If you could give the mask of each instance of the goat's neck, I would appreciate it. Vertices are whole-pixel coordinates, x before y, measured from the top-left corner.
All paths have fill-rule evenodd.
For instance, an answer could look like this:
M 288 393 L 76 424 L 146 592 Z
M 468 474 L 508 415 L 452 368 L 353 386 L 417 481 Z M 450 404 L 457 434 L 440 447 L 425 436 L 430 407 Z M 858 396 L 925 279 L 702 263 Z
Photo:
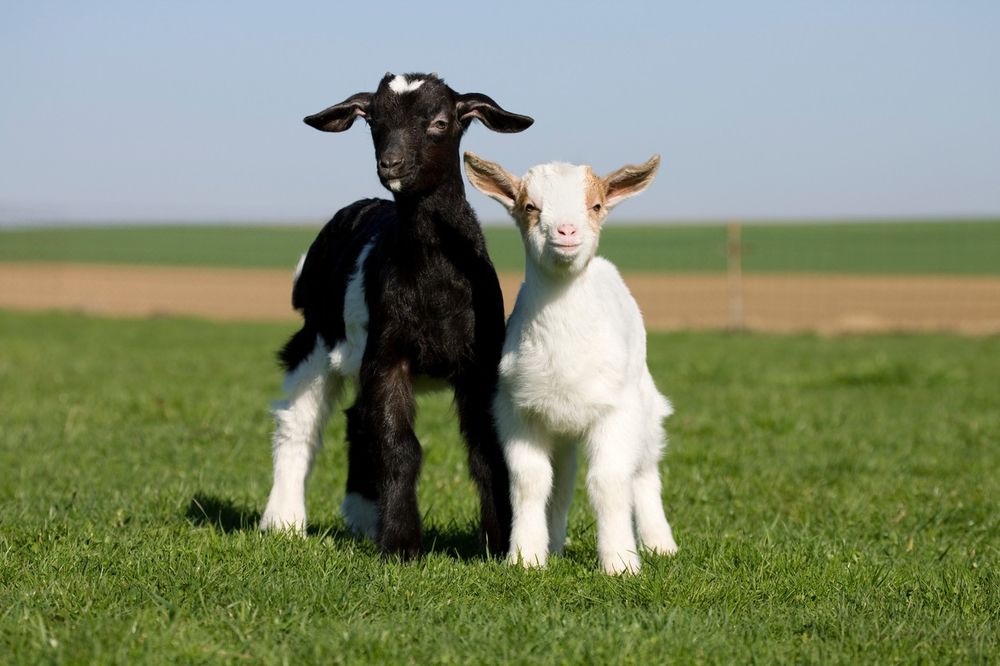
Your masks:
M 559 272 L 543 268 L 530 258 L 526 256 L 525 273 L 525 285 L 530 292 L 534 294 L 539 303 L 547 303 L 562 297 L 568 292 L 575 288 L 579 288 L 586 284 L 588 280 L 589 264 L 578 273 Z
M 481 234 L 473 212 L 466 199 L 464 185 L 457 167 L 434 188 L 414 195 L 397 195 L 395 199 L 400 218 L 406 222 L 403 226 L 406 231 L 422 237 L 436 237 L 444 233 L 453 234 L 457 231 L 462 234 Z

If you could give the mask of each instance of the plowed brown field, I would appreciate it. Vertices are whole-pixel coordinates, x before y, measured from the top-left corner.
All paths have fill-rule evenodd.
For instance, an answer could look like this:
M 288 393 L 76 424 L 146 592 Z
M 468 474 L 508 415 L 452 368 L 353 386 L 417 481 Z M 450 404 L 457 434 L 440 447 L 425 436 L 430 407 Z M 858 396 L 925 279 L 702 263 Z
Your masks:
M 742 278 L 742 323 L 748 329 L 766 331 L 815 331 L 827 333 L 897 331 L 951 331 L 976 334 L 1000 333 L 1000 278 L 936 276 L 860 276 L 787 274 L 753 275 Z M 288 271 L 67 264 L 0 263 L 0 308 L 28 310 L 69 310 L 106 315 L 138 317 L 184 315 L 220 320 L 294 320 L 299 317 L 290 307 L 291 276 Z M 729 280 L 721 275 L 635 273 L 625 275 L 651 329 L 722 329 L 739 320 Z M 501 281 L 508 310 L 512 307 L 521 276 L 503 273 Z

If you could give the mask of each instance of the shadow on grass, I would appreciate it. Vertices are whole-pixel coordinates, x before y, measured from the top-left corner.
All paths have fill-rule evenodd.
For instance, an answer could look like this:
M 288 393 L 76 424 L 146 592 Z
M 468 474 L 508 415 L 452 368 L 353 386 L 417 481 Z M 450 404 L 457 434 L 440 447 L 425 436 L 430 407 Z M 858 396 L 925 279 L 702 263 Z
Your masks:
M 433 525 L 428 527 L 424 532 L 422 538 L 423 545 L 426 552 L 445 555 L 455 560 L 466 561 L 481 560 L 485 558 L 485 550 L 481 544 L 478 526 L 471 524 L 461 525 L 452 523 L 444 527 Z
M 185 514 L 188 520 L 197 526 L 211 527 L 225 533 L 256 530 L 261 517 L 260 512 L 244 507 L 238 506 L 231 501 L 202 493 L 196 493 L 190 501 Z
M 187 507 L 185 516 L 195 526 L 212 528 L 226 534 L 257 530 L 261 516 L 260 512 L 234 503 L 230 500 L 202 493 L 195 493 Z M 422 540 L 425 552 L 444 555 L 459 561 L 471 561 L 484 559 L 484 551 L 480 544 L 478 528 L 471 524 L 463 525 L 452 523 L 444 527 L 430 526 L 424 531 Z M 365 541 L 339 524 L 321 523 L 309 525 L 307 535 L 313 537 L 327 537 L 342 543 Z

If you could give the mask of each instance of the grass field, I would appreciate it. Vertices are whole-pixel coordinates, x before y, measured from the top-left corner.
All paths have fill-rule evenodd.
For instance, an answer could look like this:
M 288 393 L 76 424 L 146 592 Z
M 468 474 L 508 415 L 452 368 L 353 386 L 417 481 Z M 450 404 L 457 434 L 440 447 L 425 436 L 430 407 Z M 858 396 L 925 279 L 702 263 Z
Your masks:
M 270 487 L 268 399 L 278 398 L 279 374 L 271 354 L 289 331 L 286 325 L 217 324 L 175 319 L 120 321 L 68 315 L 0 314 L 0 661 L 7 663 L 326 663 L 393 662 L 538 663 L 794 662 L 851 663 L 990 662 L 1000 651 L 1000 417 L 995 382 L 1000 373 L 1000 339 L 937 336 L 839 337 L 676 334 L 650 336 L 650 363 L 658 383 L 673 399 L 678 413 L 667 423 L 673 439 L 666 457 L 664 499 L 682 551 L 674 559 L 649 559 L 638 577 L 608 578 L 597 572 L 594 526 L 580 483 L 572 513 L 568 553 L 544 572 L 525 572 L 479 558 L 473 522 L 476 509 L 447 395 L 424 397 L 418 424 L 426 455 L 420 490 L 429 556 L 411 565 L 380 561 L 371 545 L 349 539 L 336 512 L 344 481 L 343 421 L 335 417 L 310 487 L 312 535 L 303 540 L 260 535 L 252 528 Z
M 749 271 L 766 272 L 1000 274 L 1000 221 L 988 221 L 957 221 L 815 224 L 756 224 L 744 226 L 745 268 Z M 313 228 L 246 227 L 133 227 L 94 229 L 26 230 L 0 231 L 0 261 L 68 261 L 273 268 L 290 268 L 316 235 L 319 225 Z M 629 226 L 612 223 L 602 236 L 601 253 L 616 262 L 624 271 L 700 272 L 725 270 L 726 232 L 722 225 Z M 523 270 L 523 250 L 513 226 L 485 227 L 491 253 L 498 270 Z

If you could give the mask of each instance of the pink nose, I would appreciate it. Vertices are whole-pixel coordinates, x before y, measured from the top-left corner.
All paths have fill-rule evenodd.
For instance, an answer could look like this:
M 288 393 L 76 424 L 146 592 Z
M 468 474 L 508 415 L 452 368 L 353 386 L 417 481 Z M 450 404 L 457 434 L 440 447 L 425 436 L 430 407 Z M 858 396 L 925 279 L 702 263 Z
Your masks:
M 559 236 L 572 237 L 577 234 L 577 229 L 574 225 L 570 224 L 562 224 L 557 226 L 557 232 Z

